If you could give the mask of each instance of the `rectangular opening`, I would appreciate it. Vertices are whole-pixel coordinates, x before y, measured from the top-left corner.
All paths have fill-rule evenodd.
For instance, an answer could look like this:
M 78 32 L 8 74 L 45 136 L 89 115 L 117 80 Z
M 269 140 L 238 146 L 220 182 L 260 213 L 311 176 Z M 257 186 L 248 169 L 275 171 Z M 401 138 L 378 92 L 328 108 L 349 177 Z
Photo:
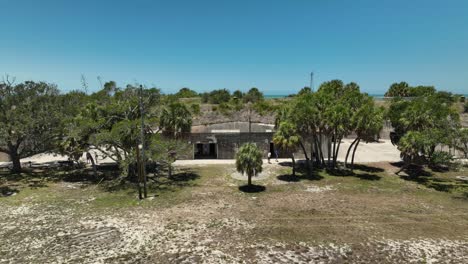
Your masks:
M 194 149 L 194 158 L 197 159 L 217 159 L 216 143 L 196 143 Z

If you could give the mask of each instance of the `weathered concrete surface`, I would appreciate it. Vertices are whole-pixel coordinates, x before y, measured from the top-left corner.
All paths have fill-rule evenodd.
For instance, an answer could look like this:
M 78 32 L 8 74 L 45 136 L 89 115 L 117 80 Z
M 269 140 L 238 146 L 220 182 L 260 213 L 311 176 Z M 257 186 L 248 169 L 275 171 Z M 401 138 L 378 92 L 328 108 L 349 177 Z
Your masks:
M 7 153 L 0 152 L 0 162 L 7 162 L 11 159 L 9 159 L 9 155 L 5 154 Z

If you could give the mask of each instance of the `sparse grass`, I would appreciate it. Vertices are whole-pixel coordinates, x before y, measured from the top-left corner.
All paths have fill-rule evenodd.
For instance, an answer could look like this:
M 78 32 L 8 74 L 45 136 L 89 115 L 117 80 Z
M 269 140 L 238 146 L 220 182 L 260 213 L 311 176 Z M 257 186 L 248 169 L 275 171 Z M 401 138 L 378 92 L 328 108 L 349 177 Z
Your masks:
M 309 177 L 303 169 L 298 170 L 296 179 L 290 177 L 291 168 L 274 164 L 271 170 L 273 174 L 263 180 L 254 181 L 255 185 L 265 187 L 261 192 L 242 192 L 237 188 L 247 183 L 233 178 L 229 175 L 234 169 L 227 165 L 183 167 L 177 168 L 172 178 L 159 177 L 156 184 L 150 183 L 149 200 L 139 201 L 134 183 L 110 189 L 106 182 L 98 184 L 91 182 L 66 182 L 54 177 L 46 177 L 41 186 L 34 188 L 26 177 L 1 181 L 2 188 L 16 189 L 16 195 L 0 198 L 1 215 L 0 221 L 5 227 L 0 230 L 0 255 L 7 260 L 26 261 L 28 257 L 43 262 L 52 262 L 59 256 L 67 258 L 73 256 L 83 262 L 92 262 L 98 256 L 108 261 L 117 260 L 132 262 L 175 262 L 183 258 L 188 261 L 207 260 L 214 262 L 236 262 L 256 259 L 262 254 L 273 261 L 284 261 L 284 251 L 288 250 L 304 261 L 314 256 L 314 247 L 328 247 L 329 243 L 348 248 L 360 259 L 378 260 L 382 250 L 389 250 L 388 239 L 402 243 L 406 247 L 413 243 L 403 241 L 438 241 L 442 239 L 455 243 L 449 254 L 439 253 L 449 259 L 464 260 L 456 255 L 467 249 L 468 199 L 463 197 L 467 190 L 466 186 L 456 180 L 455 176 L 468 175 L 466 171 L 452 172 L 432 172 L 422 180 L 415 181 L 389 173 L 376 165 L 358 166 L 353 173 L 342 171 L 315 171 Z M 385 260 L 395 262 L 409 260 L 407 255 L 387 251 Z M 343 257 L 336 249 L 328 249 L 327 259 L 332 262 Z M 434 188 L 433 184 L 453 185 L 457 188 Z M 80 242 L 82 233 L 95 238 Z M 57 245 L 52 249 L 47 247 L 48 242 Z M 417 249 L 426 254 L 433 254 L 423 249 Z M 251 244 L 256 248 L 249 250 Z

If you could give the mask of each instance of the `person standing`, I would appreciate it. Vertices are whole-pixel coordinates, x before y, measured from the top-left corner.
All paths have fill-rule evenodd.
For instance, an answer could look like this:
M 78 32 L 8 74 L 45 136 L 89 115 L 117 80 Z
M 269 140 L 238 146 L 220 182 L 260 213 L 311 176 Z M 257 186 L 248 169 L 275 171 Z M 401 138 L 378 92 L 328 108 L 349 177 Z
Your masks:
M 268 152 L 267 159 L 268 157 L 268 163 L 271 164 L 270 160 L 271 158 L 271 152 Z
M 278 150 L 277 149 L 273 150 L 275 151 L 275 154 L 276 162 L 278 162 L 278 158 L 279 154 L 278 156 Z

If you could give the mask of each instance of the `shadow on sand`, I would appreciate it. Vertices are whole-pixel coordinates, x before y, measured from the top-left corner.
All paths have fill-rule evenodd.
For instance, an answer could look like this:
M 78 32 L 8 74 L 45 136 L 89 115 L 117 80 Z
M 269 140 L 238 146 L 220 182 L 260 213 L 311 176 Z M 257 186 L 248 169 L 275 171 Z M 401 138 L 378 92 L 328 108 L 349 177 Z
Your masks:
M 246 193 L 256 193 L 263 192 L 267 189 L 266 188 L 265 186 L 257 185 L 251 184 L 253 185 L 243 185 L 238 187 L 239 190 Z

